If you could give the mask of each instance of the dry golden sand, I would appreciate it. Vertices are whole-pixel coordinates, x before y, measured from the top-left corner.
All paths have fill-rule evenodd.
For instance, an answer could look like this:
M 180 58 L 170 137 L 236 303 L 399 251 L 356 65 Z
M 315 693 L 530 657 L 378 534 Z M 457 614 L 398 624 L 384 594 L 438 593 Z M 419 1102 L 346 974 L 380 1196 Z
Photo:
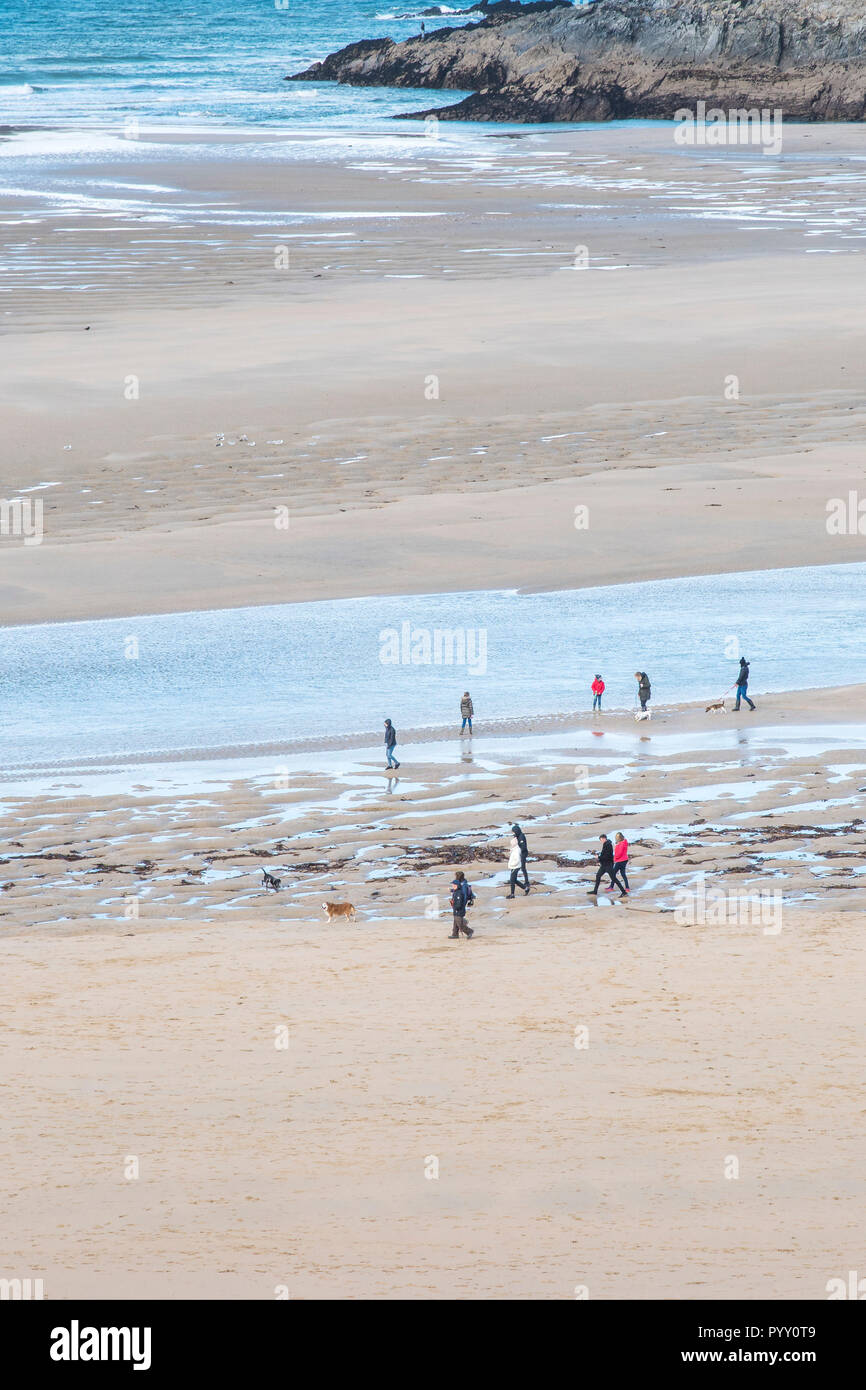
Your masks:
M 827 1280 L 857 1266 L 862 1243 L 862 919 L 851 913 L 802 914 L 776 938 L 737 929 L 687 930 L 661 917 L 629 913 L 564 920 L 452 944 L 442 923 L 391 920 L 370 931 L 318 924 L 291 930 L 255 919 L 118 938 L 24 939 L 10 944 L 5 969 L 6 1070 L 15 1080 L 4 1129 L 4 1249 L 7 1266 L 44 1276 L 46 1297 L 271 1297 L 284 1284 L 292 1297 L 568 1298 L 583 1284 L 594 1298 L 669 1297 L 821 1298 Z M 123 1177 L 130 1155 L 141 1162 L 138 1180 Z M 589 1028 L 588 1048 L 574 1048 L 577 1026 Z M 430 1156 L 439 1158 L 439 1180 L 424 1177 Z M 288 1050 L 274 1046 L 281 1026 L 289 1027 Z M 737 1180 L 724 1176 L 732 1156 L 740 1163 Z

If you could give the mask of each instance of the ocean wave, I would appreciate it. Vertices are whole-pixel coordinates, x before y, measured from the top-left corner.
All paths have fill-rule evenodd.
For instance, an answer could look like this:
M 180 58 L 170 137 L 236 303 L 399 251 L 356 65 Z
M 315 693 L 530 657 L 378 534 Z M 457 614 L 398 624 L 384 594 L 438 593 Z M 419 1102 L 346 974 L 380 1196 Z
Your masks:
M 466 9 L 456 8 L 445 5 L 439 5 L 434 13 L 432 7 L 411 12 L 396 12 L 376 13 L 374 17 L 376 21 L 416 21 L 422 19 L 448 17 L 467 13 Z
M 5 95 L 32 95 L 41 90 L 26 82 L 22 83 L 0 84 L 0 90 Z

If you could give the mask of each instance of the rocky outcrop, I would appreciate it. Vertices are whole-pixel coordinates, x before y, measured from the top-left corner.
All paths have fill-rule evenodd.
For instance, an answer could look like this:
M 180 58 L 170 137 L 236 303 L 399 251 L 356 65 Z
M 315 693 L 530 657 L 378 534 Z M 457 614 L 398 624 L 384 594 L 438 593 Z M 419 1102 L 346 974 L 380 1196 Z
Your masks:
M 440 119 L 502 120 L 528 122 L 604 120 L 629 117 L 671 119 L 678 110 L 705 102 L 709 107 L 780 109 L 788 121 L 866 120 L 866 6 L 862 0 L 596 0 L 591 5 L 546 8 L 542 12 L 498 13 L 490 6 L 484 19 L 463 28 L 446 28 L 399 43 L 383 38 L 353 44 L 288 80 L 336 80 L 347 84 L 463 90 L 474 94 L 452 106 L 434 109 Z

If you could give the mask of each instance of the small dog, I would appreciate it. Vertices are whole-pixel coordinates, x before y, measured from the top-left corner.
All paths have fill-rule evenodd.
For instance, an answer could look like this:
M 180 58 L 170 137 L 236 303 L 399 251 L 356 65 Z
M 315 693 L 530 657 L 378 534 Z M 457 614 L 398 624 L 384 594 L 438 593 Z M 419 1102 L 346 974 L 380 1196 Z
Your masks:
M 639 721 L 644 720 L 651 720 L 651 711 L 647 710 L 645 711 L 640 711 L 636 712 L 635 716 L 635 720 Z
M 265 890 L 269 890 L 278 891 L 281 886 L 281 879 L 270 874 L 263 868 L 263 886 Z
M 725 701 L 723 699 L 716 702 L 714 702 L 708 705 L 705 712 L 724 712 L 725 708 Z
M 353 921 L 355 920 L 355 908 L 351 903 L 347 902 L 340 903 L 328 902 L 324 902 L 322 905 L 328 920 L 330 922 L 336 918 L 345 917 Z

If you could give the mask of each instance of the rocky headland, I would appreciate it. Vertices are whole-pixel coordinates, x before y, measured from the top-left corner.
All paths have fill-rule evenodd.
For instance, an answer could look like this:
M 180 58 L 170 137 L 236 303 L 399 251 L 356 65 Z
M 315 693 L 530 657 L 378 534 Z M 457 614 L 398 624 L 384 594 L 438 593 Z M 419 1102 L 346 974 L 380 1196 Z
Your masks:
M 400 42 L 383 37 L 354 43 L 288 79 L 471 92 L 452 106 L 434 109 L 440 119 L 542 122 L 646 118 L 667 119 L 701 101 L 719 108 L 772 108 L 791 121 L 858 121 L 866 119 L 866 8 L 862 0 L 600 0 L 580 6 L 549 0 L 540 4 L 484 4 L 474 7 L 481 19 L 459 27 L 442 28 Z

